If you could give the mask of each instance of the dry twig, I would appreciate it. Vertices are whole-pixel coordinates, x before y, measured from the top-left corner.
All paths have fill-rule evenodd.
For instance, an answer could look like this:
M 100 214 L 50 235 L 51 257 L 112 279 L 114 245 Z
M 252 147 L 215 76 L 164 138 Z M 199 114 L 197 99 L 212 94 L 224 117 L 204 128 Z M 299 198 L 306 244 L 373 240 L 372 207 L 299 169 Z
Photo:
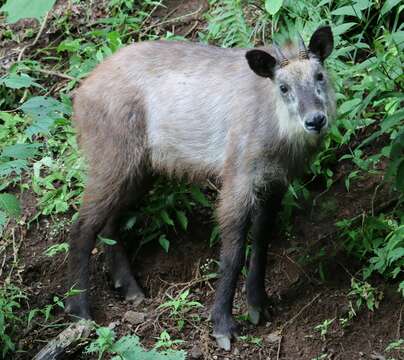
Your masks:
M 281 359 L 280 358 L 280 353 L 281 347 L 282 337 L 281 335 L 278 343 L 277 356 L 277 360 Z
M 47 12 L 42 23 L 38 33 L 33 42 L 23 47 L 18 56 L 17 61 L 18 62 L 20 62 L 24 53 L 28 48 L 33 46 L 37 43 L 45 28 L 46 23 L 49 15 L 49 12 Z
M 302 307 L 302 309 L 294 316 L 284 324 L 281 328 L 281 332 L 283 332 L 284 329 L 295 321 L 301 314 L 317 300 L 322 294 L 323 293 L 320 293 L 314 297 L 309 303 Z

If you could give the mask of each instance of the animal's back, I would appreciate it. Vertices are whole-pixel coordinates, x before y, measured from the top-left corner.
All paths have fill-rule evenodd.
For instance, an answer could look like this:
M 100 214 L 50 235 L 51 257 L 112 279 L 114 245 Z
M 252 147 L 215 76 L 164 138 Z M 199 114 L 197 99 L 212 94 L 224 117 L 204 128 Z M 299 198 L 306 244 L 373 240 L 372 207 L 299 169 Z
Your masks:
M 75 103 L 75 118 L 85 153 L 94 151 L 94 141 L 105 144 L 105 140 L 119 147 L 119 141 L 134 151 L 139 147 L 138 141 L 143 138 L 142 145 L 148 149 L 154 168 L 171 172 L 212 173 L 219 176 L 232 143 L 237 142 L 256 126 L 254 122 L 265 99 L 260 99 L 261 89 L 269 85 L 269 80 L 258 77 L 249 69 L 244 49 L 225 49 L 193 43 L 157 41 L 134 44 L 122 49 L 97 67 L 77 92 Z

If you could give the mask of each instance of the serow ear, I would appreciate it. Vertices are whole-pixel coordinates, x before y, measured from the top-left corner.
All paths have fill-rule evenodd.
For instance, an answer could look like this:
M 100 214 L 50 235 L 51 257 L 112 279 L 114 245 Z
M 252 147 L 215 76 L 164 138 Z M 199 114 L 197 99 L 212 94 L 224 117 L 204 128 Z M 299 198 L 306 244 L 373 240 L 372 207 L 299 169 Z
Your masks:
M 272 79 L 274 78 L 275 68 L 277 63 L 275 58 L 265 51 L 261 50 L 253 49 L 255 50 L 249 50 L 246 54 L 246 58 L 251 69 L 258 75 L 262 77 L 268 77 Z
M 309 52 L 314 55 L 322 62 L 331 54 L 334 45 L 333 36 L 330 26 L 322 26 L 317 29 L 313 34 L 310 40 L 309 47 Z

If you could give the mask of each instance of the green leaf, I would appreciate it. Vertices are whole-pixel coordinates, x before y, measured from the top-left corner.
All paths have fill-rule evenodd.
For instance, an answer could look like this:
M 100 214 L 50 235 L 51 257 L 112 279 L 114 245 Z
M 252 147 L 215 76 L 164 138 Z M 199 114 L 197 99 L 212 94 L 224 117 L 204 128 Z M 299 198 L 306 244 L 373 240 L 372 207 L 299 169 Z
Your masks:
M 57 48 L 57 52 L 61 52 L 65 51 L 74 53 L 78 51 L 79 50 L 81 45 L 80 44 L 82 40 L 83 39 L 73 39 L 75 40 L 69 39 L 65 39 L 67 40 L 64 40 L 59 44 Z
M 174 222 L 173 221 L 169 215 L 166 210 L 162 210 L 160 213 L 161 218 L 165 224 L 172 226 L 174 226 Z
M 163 249 L 164 249 L 166 253 L 168 253 L 170 244 L 169 240 L 166 238 L 164 234 L 159 237 L 159 242 Z
M 356 3 L 354 4 L 343 6 L 339 8 L 332 11 L 331 14 L 333 15 L 337 15 L 357 17 L 357 18 L 362 19 L 362 10 L 364 10 L 368 8 L 372 4 L 368 1 L 356 1 Z
M 402 125 L 403 125 L 404 117 L 404 109 L 398 111 L 391 115 L 386 117 L 381 123 L 381 131 L 384 132 L 395 126 Z
M 1 155 L 3 157 L 8 157 L 20 159 L 26 159 L 34 157 L 38 152 L 38 148 L 43 145 L 38 143 L 35 143 L 31 144 L 17 144 L 5 147 L 2 152 Z
M 57 119 L 63 118 L 63 115 L 71 115 L 71 109 L 64 104 L 60 102 L 53 98 L 44 96 L 38 96 L 30 99 L 21 106 L 21 110 L 27 115 L 31 117 L 34 121 L 32 125 L 26 129 L 26 134 L 29 136 L 40 133 L 47 134 Z
M 25 160 L 19 159 L 18 160 L 8 161 L 4 163 L 0 163 L 0 177 L 10 176 L 13 172 L 18 175 L 19 174 L 24 170 L 27 168 L 27 163 Z
M 192 186 L 191 189 L 191 194 L 194 200 L 198 202 L 200 204 L 207 207 L 210 207 L 210 203 L 209 202 L 205 196 L 197 186 Z
M 394 262 L 398 260 L 399 259 L 404 258 L 404 248 L 402 247 L 400 247 L 395 249 L 388 254 L 388 261 L 390 265 Z
M 362 102 L 362 99 L 356 98 L 349 100 L 342 103 L 338 110 L 341 115 L 346 113 L 351 112 Z
M 394 7 L 400 3 L 402 1 L 400 0 L 386 0 L 381 10 L 380 11 L 380 16 L 382 16 L 388 12 Z
M 347 22 L 333 27 L 332 31 L 334 36 L 338 36 L 343 34 L 351 28 L 356 25 L 358 24 L 354 22 Z
M 265 8 L 268 13 L 273 16 L 274 15 L 277 13 L 278 13 L 282 6 L 283 2 L 283 0 L 266 0 L 265 3 Z
M 219 238 L 220 236 L 220 229 L 218 225 L 215 225 L 213 228 L 210 236 L 209 245 L 211 248 L 214 245 Z
M 35 18 L 41 20 L 44 15 L 52 8 L 56 0 L 7 0 L 7 2 L 0 8 L 0 12 L 7 12 L 7 23 L 14 23 L 21 19 L 28 18 Z
M 101 243 L 105 245 L 112 246 L 116 244 L 118 242 L 112 239 L 106 238 L 99 235 L 97 236 L 99 237 L 97 237 L 100 242 Z
M 183 230 L 187 230 L 188 222 L 188 220 L 184 212 L 182 211 L 176 211 L 177 220 L 178 220 Z
M 19 216 L 21 211 L 19 202 L 17 198 L 14 195 L 6 193 L 1 193 L 0 196 L 0 209 L 4 210 L 10 217 L 17 217 Z
M 356 17 L 357 15 L 355 12 L 355 10 L 352 5 L 347 5 L 349 6 L 343 6 L 332 11 L 331 14 L 334 15 L 339 15 L 352 16 Z
M 136 223 L 137 219 L 135 215 L 131 215 L 126 221 L 124 225 L 124 229 L 128 231 L 131 230 Z
M 69 244 L 67 243 L 59 243 L 61 244 L 57 244 L 53 245 L 48 248 L 43 252 L 45 256 L 52 257 L 60 253 L 67 253 L 69 250 Z
M 25 74 L 17 75 L 19 74 L 12 73 L 7 76 L 0 79 L 0 85 L 3 84 L 7 87 L 12 89 L 16 89 L 27 88 L 31 86 L 35 86 L 41 88 L 42 88 L 42 86 L 35 82 L 29 75 Z
M 27 325 L 29 326 L 31 322 L 36 315 L 40 310 L 36 308 L 32 310 L 29 313 L 27 321 Z

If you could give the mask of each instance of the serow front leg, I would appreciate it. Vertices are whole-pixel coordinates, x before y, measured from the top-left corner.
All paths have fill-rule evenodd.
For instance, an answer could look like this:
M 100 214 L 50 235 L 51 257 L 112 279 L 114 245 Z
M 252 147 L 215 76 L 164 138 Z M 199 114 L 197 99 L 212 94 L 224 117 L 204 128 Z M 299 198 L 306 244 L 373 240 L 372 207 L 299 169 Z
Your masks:
M 216 339 L 218 346 L 224 350 L 229 351 L 231 347 L 231 338 L 238 336 L 238 326 L 232 315 L 232 307 L 238 278 L 244 262 L 245 248 L 245 241 L 249 220 L 249 210 L 242 206 L 237 208 L 233 202 L 232 209 L 228 209 L 222 204 L 219 208 L 219 217 L 221 225 L 222 249 L 221 247 L 220 268 L 221 276 L 217 286 L 214 304 L 211 317 L 214 323 L 214 330 L 213 335 Z
M 265 279 L 267 256 L 268 242 L 270 237 L 274 234 L 277 217 L 281 204 L 284 192 L 283 188 L 277 188 L 272 190 L 271 194 L 265 202 L 260 207 L 253 219 L 253 223 L 251 231 L 252 241 L 252 249 L 246 286 L 248 311 L 250 321 L 256 325 L 262 320 L 269 320 L 269 300 L 265 288 Z

